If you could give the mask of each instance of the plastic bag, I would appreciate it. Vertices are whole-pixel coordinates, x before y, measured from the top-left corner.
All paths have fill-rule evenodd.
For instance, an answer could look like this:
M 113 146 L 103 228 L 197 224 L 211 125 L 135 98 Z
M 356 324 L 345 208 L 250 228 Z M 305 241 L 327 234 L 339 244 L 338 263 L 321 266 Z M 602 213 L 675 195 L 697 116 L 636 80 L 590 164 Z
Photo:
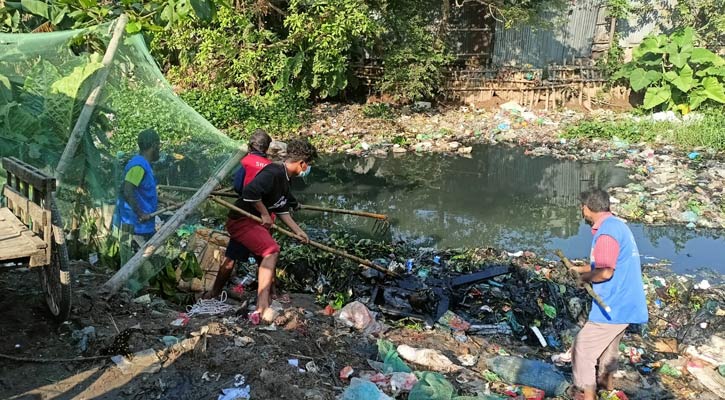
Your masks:
M 382 340 L 378 340 L 378 354 L 383 363 L 383 373 L 402 372 L 412 372 L 412 370 L 399 356 L 393 343 L 389 341 L 380 339 Z
M 380 390 L 377 385 L 371 382 L 357 378 L 352 378 L 350 386 L 342 393 L 341 400 L 393 400 Z

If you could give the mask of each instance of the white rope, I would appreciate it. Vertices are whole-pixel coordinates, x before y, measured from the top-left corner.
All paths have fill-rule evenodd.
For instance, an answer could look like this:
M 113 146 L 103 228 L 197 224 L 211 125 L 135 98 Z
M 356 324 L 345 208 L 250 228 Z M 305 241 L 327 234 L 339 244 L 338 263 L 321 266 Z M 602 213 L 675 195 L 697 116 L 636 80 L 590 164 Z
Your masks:
M 191 317 L 195 315 L 216 315 L 225 313 L 234 309 L 234 307 L 225 303 L 227 299 L 227 295 L 224 290 L 218 299 L 200 299 L 192 306 L 187 306 L 187 316 Z

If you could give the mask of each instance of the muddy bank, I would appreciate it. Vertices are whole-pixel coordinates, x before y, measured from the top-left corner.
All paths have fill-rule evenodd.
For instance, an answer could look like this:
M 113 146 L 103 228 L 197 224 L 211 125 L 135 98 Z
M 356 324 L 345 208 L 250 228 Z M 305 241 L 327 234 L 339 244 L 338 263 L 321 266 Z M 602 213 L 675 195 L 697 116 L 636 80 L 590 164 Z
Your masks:
M 393 396 L 392 377 L 376 368 L 391 357 L 381 357 L 379 338 L 389 341 L 400 350 L 400 345 L 436 350 L 452 362 L 442 373 L 458 394 L 500 396 L 520 389 L 493 373 L 489 360 L 495 356 L 515 355 L 551 363 L 551 357 L 565 353 L 585 317 L 589 301 L 582 289 L 577 288 L 557 263 L 543 260 L 528 251 L 514 254 L 491 249 L 437 251 L 381 246 L 378 253 L 387 254 L 389 265 L 408 277 L 402 281 L 388 280 L 348 265 L 350 273 L 339 275 L 343 263 L 304 263 L 310 256 L 291 254 L 300 249 L 286 242 L 280 282 L 288 284 L 286 289 L 308 288 L 280 299 L 281 314 L 273 327 L 253 324 L 245 317 L 255 288 L 250 284 L 237 299 L 226 299 L 229 310 L 218 315 L 181 315 L 190 309 L 159 299 L 153 292 L 132 297 L 121 295 L 106 302 L 93 293 L 111 274 L 84 262 L 73 262 L 74 302 L 71 320 L 59 325 L 49 321 L 33 272 L 15 270 L 1 275 L 0 303 L 4 311 L 0 326 L 0 354 L 45 361 L 31 362 L 0 359 L 0 397 L 22 399 L 81 398 L 116 399 L 160 398 L 171 399 L 217 399 L 224 389 L 248 389 L 252 399 L 335 399 L 351 385 L 350 377 L 374 381 L 384 391 Z M 697 376 L 711 360 L 723 358 L 722 343 L 710 341 L 725 319 L 723 286 L 672 275 L 654 265 L 645 268 L 651 322 L 646 329 L 634 327 L 627 332 L 620 353 L 620 368 L 615 385 L 633 399 L 716 398 Z M 367 329 L 370 320 L 358 319 L 363 325 L 351 327 L 323 306 L 329 290 L 342 282 L 349 290 L 337 307 L 357 301 L 374 311 L 378 329 Z M 456 290 L 450 293 L 450 309 L 464 321 L 454 323 L 450 316 L 431 322 L 409 314 L 429 314 L 440 299 L 406 295 L 405 291 L 423 284 L 421 293 L 441 287 L 438 282 L 457 277 Z M 485 271 L 493 265 L 507 268 L 488 277 L 464 282 L 467 274 Z M 56 362 L 51 359 L 102 356 L 98 360 Z M 413 371 L 430 371 L 432 367 L 405 360 Z M 558 369 L 565 379 L 569 379 L 570 367 L 564 361 Z M 327 282 L 321 290 L 304 281 L 305 277 L 314 283 L 320 279 Z M 412 260 L 409 275 L 401 271 L 407 259 Z M 308 272 L 293 278 L 293 266 Z M 385 295 L 374 295 L 375 287 L 385 287 Z M 136 354 L 122 361 L 112 355 Z M 407 392 L 398 390 L 397 398 L 405 399 Z M 534 325 L 541 333 L 541 340 L 533 331 Z
M 321 104 L 314 109 L 310 121 L 301 133 L 311 135 L 323 151 L 333 153 L 345 153 L 366 156 L 430 152 L 443 152 L 474 158 L 472 145 L 479 143 L 501 143 L 519 147 L 527 154 L 533 157 L 544 155 L 587 161 L 614 160 L 631 171 L 632 184 L 611 190 L 615 200 L 615 212 L 625 218 L 650 224 L 678 223 L 693 228 L 725 228 L 725 163 L 723 154 L 703 149 L 680 149 L 665 143 L 647 144 L 618 141 L 565 139 L 561 137 L 563 129 L 586 116 L 582 113 L 570 110 L 562 111 L 526 110 L 514 104 L 497 106 L 489 111 L 466 107 L 416 110 L 406 107 L 379 118 L 365 117 L 365 106 L 352 105 Z M 588 115 L 606 119 L 616 118 L 611 111 L 597 111 Z

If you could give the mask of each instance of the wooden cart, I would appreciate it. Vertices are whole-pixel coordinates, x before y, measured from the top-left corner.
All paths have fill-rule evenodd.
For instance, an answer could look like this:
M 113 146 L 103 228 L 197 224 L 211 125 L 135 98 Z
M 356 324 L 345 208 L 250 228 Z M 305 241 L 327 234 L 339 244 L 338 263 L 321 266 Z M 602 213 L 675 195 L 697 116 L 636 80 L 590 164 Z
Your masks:
M 54 199 L 56 180 L 38 169 L 15 158 L 2 158 L 2 165 L 7 173 L 7 181 L 2 191 L 5 202 L 4 207 L 0 208 L 0 268 L 11 263 L 38 270 L 42 289 L 51 312 L 58 320 L 65 320 L 69 317 L 71 302 L 71 284 L 68 255 L 63 233 L 61 217 Z

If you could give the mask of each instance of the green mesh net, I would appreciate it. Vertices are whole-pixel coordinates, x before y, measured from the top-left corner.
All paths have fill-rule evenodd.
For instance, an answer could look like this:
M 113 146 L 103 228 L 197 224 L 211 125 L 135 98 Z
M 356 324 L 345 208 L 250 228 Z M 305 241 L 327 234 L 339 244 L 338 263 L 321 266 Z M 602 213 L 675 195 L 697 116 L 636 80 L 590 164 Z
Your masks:
M 116 53 L 100 98 L 76 153 L 58 191 L 59 202 L 66 221 L 70 220 L 73 209 L 81 204 L 89 210 L 101 210 L 93 223 L 100 227 L 109 227 L 113 209 L 123 177 L 124 164 L 137 152 L 137 136 L 141 130 L 154 128 L 161 137 L 161 158 L 153 167 L 158 183 L 199 188 L 240 145 L 224 135 L 180 99 L 166 80 L 150 54 L 141 34 L 125 34 Z M 13 156 L 53 174 L 82 108 L 98 77 L 102 59 L 114 28 L 111 23 L 81 30 L 28 34 L 0 34 L 0 157 Z

